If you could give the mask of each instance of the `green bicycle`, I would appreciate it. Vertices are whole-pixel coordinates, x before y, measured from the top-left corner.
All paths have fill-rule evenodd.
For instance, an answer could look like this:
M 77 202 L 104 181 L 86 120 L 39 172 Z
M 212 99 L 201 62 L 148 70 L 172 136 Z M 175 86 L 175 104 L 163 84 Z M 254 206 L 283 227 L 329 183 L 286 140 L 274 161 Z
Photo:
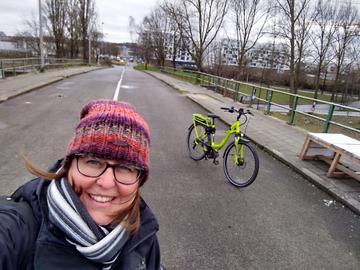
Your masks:
M 234 134 L 234 141 L 229 144 L 225 150 L 223 156 L 223 170 L 228 181 L 236 187 L 247 187 L 256 179 L 259 169 L 259 160 L 258 155 L 254 148 L 249 144 L 249 140 L 246 139 L 241 131 L 240 127 L 247 122 L 247 114 L 253 115 L 250 110 L 245 110 L 241 108 L 237 110 L 233 107 L 229 108 L 222 107 L 221 109 L 230 113 L 238 113 L 237 120 L 233 122 L 225 134 L 220 143 L 215 143 L 215 134 L 216 130 L 215 119 L 219 118 L 219 116 L 213 114 L 209 114 L 206 116 L 196 113 L 192 117 L 193 123 L 188 129 L 187 143 L 190 157 L 194 160 L 198 161 L 204 159 L 213 159 L 214 164 L 218 164 L 219 151 L 228 141 L 230 135 Z M 244 121 L 240 121 L 240 119 L 244 119 Z

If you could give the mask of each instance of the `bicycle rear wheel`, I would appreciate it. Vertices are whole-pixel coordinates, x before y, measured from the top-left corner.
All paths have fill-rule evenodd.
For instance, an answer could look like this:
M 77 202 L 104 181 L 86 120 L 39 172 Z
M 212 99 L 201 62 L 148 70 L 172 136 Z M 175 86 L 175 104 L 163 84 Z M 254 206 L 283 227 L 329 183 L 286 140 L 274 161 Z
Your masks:
M 187 139 L 187 141 L 188 149 L 190 157 L 194 160 L 200 160 L 204 158 L 205 156 L 205 148 L 204 143 L 206 139 L 206 137 L 205 126 L 197 124 L 195 128 L 194 124 L 192 124 L 189 128 Z M 197 131 L 198 137 L 196 134 Z
M 223 167 L 225 175 L 228 181 L 232 184 L 237 187 L 246 187 L 250 185 L 256 178 L 259 170 L 259 161 L 258 156 L 254 148 L 249 144 L 245 142 L 239 142 L 237 147 L 235 147 L 235 143 L 230 144 L 226 149 L 224 153 Z M 238 154 L 235 155 L 237 150 Z M 244 158 L 240 158 L 241 155 Z M 242 155 L 240 154 L 243 150 Z

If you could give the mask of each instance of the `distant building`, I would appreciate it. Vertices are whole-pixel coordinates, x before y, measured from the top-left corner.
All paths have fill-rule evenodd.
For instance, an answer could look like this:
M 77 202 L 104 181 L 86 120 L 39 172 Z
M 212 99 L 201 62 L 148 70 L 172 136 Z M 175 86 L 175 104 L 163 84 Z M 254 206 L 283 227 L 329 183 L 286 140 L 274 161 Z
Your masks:
M 245 55 L 245 59 L 246 66 L 255 68 L 274 69 L 280 72 L 284 71 L 289 70 L 289 65 L 288 52 L 281 46 L 275 46 L 271 43 L 266 43 L 264 44 L 258 44 L 253 48 L 248 51 Z M 231 39 L 222 39 L 221 41 L 215 42 L 209 49 L 207 60 L 207 64 L 212 65 L 212 64 L 231 65 L 238 66 L 239 55 L 237 43 L 237 40 Z
M 21 44 L 21 46 L 16 42 L 14 41 L 14 37 L 12 37 L 4 35 L 0 35 L 0 55 L 5 56 L 17 55 L 22 54 L 24 55 L 30 53 L 30 50 L 27 49 L 25 43 Z
M 188 51 L 183 43 L 179 43 L 176 49 L 175 63 L 180 66 L 185 65 L 190 65 L 195 64 L 195 62 L 192 58 L 191 54 Z M 165 59 L 169 61 L 173 61 L 173 55 L 175 50 L 174 45 L 174 38 L 178 38 L 179 37 L 174 37 L 174 33 L 168 32 L 169 33 L 165 33 L 164 43 L 164 47 L 166 55 Z

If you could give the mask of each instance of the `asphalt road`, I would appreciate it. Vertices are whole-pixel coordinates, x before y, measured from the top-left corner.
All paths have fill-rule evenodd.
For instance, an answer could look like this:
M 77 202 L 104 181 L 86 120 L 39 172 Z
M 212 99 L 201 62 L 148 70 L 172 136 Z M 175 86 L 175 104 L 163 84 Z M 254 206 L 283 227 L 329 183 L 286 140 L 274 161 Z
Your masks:
M 133 103 L 148 122 L 152 131 L 151 158 L 151 175 L 142 192 L 143 196 L 157 216 L 160 224 L 159 236 L 161 247 L 163 264 L 169 269 L 308 269 L 360 269 L 360 218 L 321 191 L 290 169 L 259 149 L 260 171 L 257 180 L 247 189 L 236 189 L 227 182 L 223 174 L 221 162 L 217 167 L 210 161 L 196 162 L 187 157 L 186 140 L 187 128 L 191 122 L 191 113 L 207 113 L 183 95 L 148 75 L 126 67 L 119 94 L 119 99 Z M 93 72 L 71 78 L 0 104 L 0 178 L 0 194 L 8 194 L 30 177 L 20 162 L 19 151 L 23 151 L 36 163 L 46 168 L 55 160 L 62 157 L 75 125 L 78 120 L 80 108 L 89 100 L 96 98 L 113 98 L 123 67 L 117 67 Z

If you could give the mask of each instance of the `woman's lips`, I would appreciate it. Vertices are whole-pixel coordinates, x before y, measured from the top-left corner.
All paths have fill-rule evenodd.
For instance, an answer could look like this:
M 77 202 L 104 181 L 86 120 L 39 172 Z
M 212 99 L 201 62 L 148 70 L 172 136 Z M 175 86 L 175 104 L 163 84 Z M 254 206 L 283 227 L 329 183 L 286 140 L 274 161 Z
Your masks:
M 89 193 L 89 197 L 94 201 L 98 203 L 107 203 L 112 201 L 116 198 L 114 197 L 106 196 L 102 195 L 92 194 Z

